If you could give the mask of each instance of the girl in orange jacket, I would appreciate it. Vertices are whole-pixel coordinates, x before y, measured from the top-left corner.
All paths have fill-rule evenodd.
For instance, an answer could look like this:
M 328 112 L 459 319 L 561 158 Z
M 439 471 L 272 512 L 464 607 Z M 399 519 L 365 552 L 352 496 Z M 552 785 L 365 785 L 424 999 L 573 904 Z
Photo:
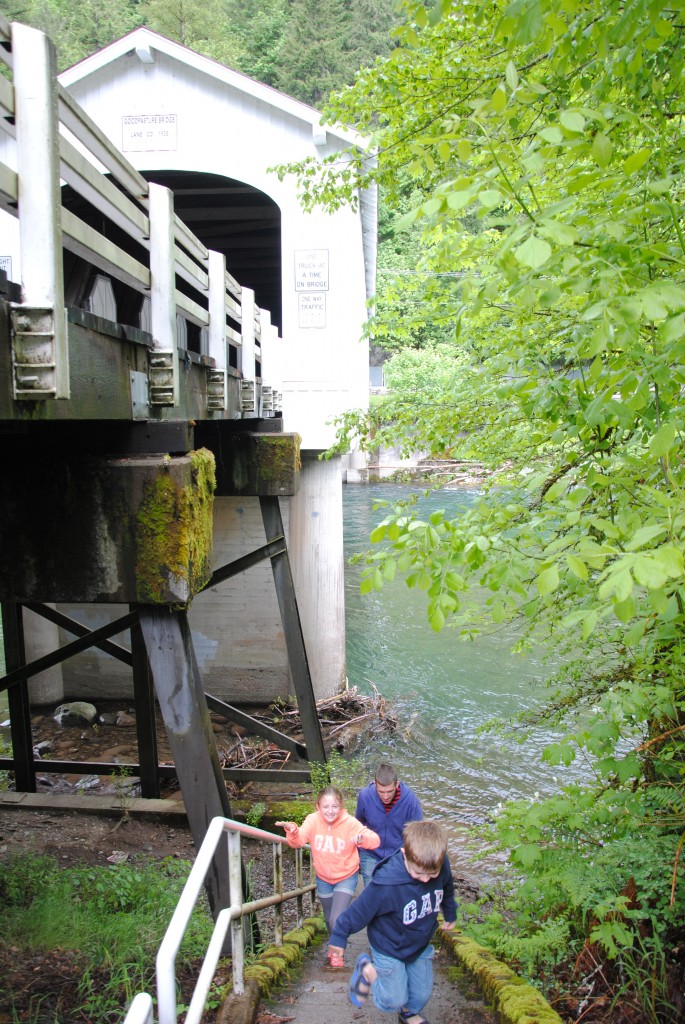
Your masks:
M 380 836 L 362 824 L 344 808 L 342 792 L 336 786 L 327 786 L 318 795 L 315 811 L 307 816 L 301 826 L 291 821 L 279 821 L 274 824 L 284 828 L 288 845 L 296 849 L 309 844 L 316 877 L 317 895 L 322 907 L 327 928 L 331 932 L 339 915 L 350 905 L 356 891 L 360 862 L 357 848 L 374 849 L 380 845 Z M 341 956 L 336 964 L 329 954 L 330 967 L 345 967 Z

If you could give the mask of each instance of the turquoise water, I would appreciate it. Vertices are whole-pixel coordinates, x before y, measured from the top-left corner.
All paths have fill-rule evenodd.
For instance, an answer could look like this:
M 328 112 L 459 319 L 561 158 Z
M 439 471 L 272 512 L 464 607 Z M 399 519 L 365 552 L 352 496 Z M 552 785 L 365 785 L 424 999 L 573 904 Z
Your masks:
M 478 730 L 494 717 L 509 718 L 540 703 L 551 667 L 543 648 L 524 654 L 511 653 L 518 636 L 510 627 L 467 642 L 448 628 L 436 635 L 427 622 L 425 594 L 409 589 L 400 579 L 365 597 L 359 595 L 360 566 L 346 566 L 346 612 L 348 680 L 363 692 L 372 692 L 372 684 L 392 702 L 399 730 L 364 754 L 371 764 L 382 757 L 393 761 L 420 797 L 427 813 L 453 824 L 476 822 L 488 818 L 504 798 L 531 798 L 558 789 L 560 772 L 569 775 L 569 770 L 545 765 L 540 755 L 553 736 L 547 732 L 520 743 Z M 370 531 L 383 517 L 383 511 L 372 511 L 377 498 L 395 501 L 412 493 L 409 487 L 386 485 L 347 485 L 344 489 L 345 557 L 367 548 Z M 444 507 L 452 517 L 473 502 L 478 492 L 461 489 L 437 492 L 419 502 L 420 515 Z

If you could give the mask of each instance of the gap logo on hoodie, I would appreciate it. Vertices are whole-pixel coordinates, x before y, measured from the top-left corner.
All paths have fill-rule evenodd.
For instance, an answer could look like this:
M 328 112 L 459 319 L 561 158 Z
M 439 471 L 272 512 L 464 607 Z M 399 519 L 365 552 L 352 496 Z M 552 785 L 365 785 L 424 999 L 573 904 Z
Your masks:
M 437 914 L 440 910 L 442 904 L 444 892 L 442 888 L 433 890 L 433 893 L 423 894 L 420 911 L 416 900 L 412 900 L 404 906 L 403 917 L 403 924 L 408 925 L 417 920 L 432 914 Z
M 314 836 L 314 849 L 321 852 L 326 852 L 335 854 L 344 851 L 346 844 L 346 840 L 340 837 L 336 837 L 332 835 L 324 835 L 319 833 Z

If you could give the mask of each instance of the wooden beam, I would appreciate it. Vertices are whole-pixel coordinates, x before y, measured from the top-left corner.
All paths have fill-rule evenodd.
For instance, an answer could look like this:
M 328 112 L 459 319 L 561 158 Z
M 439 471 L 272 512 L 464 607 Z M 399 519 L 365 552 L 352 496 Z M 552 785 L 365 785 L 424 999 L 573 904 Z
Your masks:
M 326 764 L 326 757 L 299 614 L 287 549 L 271 559 L 272 569 L 283 626 L 290 667 L 309 761 Z M 267 540 L 284 533 L 278 497 L 261 497 L 260 503 Z
M 232 818 L 231 808 L 220 765 L 207 705 L 202 687 L 186 613 L 173 611 L 167 608 L 139 607 L 140 625 L 160 706 L 196 849 L 199 850 L 210 823 L 215 816 Z M 206 880 L 206 887 L 214 918 L 221 909 L 230 905 L 227 849 L 220 845 Z

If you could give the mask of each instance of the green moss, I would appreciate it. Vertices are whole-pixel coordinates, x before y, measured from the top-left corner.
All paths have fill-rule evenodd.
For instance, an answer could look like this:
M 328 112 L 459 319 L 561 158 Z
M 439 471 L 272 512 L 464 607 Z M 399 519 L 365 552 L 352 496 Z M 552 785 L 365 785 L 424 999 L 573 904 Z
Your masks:
M 244 979 L 253 979 L 258 985 L 262 994 L 268 994 L 275 983 L 276 979 L 273 971 L 267 966 L 256 963 L 249 966 L 244 969 Z
M 283 946 L 270 945 L 259 957 L 260 962 L 264 960 L 268 960 L 274 957 L 281 958 L 289 964 L 297 962 L 301 957 L 301 950 L 299 946 L 284 940 Z
M 313 811 L 314 807 L 313 799 L 297 801 L 282 801 L 270 802 L 267 806 L 259 826 L 268 830 L 274 829 L 275 821 L 294 821 L 298 824 L 302 823 L 307 815 Z M 280 835 L 281 830 L 277 830 Z
M 255 962 L 245 968 L 244 977 L 255 981 L 263 995 L 268 995 L 283 974 L 287 974 L 289 968 L 302 958 L 303 950 L 309 946 L 317 945 L 326 931 L 323 916 L 305 919 L 301 928 L 292 930 L 285 935 L 283 946 L 271 945 L 262 952 Z
M 257 963 L 262 966 L 268 967 L 276 979 L 288 969 L 288 964 L 284 956 L 265 956 L 263 953 L 258 959 Z
M 169 472 L 170 463 L 160 466 L 154 481 L 147 486 L 137 517 L 136 597 L 141 604 L 168 604 L 169 579 L 182 579 L 187 582 L 189 595 L 197 593 L 211 577 L 213 493 L 216 485 L 214 455 L 205 448 L 189 453 L 191 465 L 191 482 L 186 486 L 180 487 Z
M 522 986 L 507 986 L 499 992 L 494 1004 L 503 1024 L 559 1024 L 561 1018 L 546 1002 L 540 993 L 525 982 Z
M 301 469 L 301 460 L 298 446 L 294 446 L 292 435 L 265 434 L 255 436 L 254 440 L 258 473 L 258 485 L 289 477 Z
M 284 943 L 290 943 L 302 949 L 306 948 L 311 943 L 312 937 L 311 930 L 304 928 L 292 930 L 284 939 Z
M 549 1005 L 539 991 L 518 976 L 489 951 L 458 931 L 447 932 L 440 931 L 436 934 L 439 941 L 450 950 L 457 962 L 477 983 L 480 989 L 496 1010 L 503 1024 L 562 1024 L 562 1019 Z

